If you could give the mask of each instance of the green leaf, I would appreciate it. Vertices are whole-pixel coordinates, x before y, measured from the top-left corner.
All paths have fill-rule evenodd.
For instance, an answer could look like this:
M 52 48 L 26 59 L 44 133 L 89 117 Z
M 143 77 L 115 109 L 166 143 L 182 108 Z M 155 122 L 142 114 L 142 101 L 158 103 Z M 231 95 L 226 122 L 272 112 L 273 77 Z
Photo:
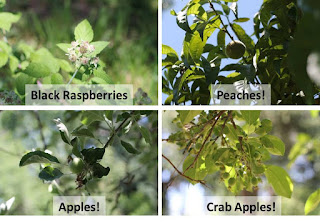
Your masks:
M 9 67 L 11 72 L 14 73 L 17 69 L 19 66 L 19 62 L 18 58 L 17 58 L 14 56 L 10 55 L 9 58 Z
M 51 167 L 52 166 L 48 166 L 46 167 L 42 170 L 41 171 L 39 174 L 39 178 L 46 181 L 52 181 L 57 179 L 61 177 L 62 175 L 63 177 L 63 174 L 59 169 Z
M 6 4 L 6 0 L 0 0 L 0 8 L 4 7 Z
M 47 153 L 40 151 L 33 151 L 35 152 L 30 152 L 23 156 L 21 160 L 19 165 L 20 167 L 25 166 L 30 164 L 39 163 L 60 163 L 57 158 Z
M 236 24 L 232 24 L 232 28 L 236 34 L 240 41 L 244 43 L 247 49 L 250 53 L 253 53 L 254 51 L 255 46 L 254 42 L 249 35 L 247 35 L 243 28 L 240 25 Z
M 197 111 L 193 110 L 187 111 L 189 110 L 182 110 L 184 111 L 180 110 L 182 111 L 178 111 L 179 115 L 179 117 L 183 125 L 184 125 L 190 122 L 198 115 L 203 111 Z
M 234 22 L 238 22 L 241 23 L 246 22 L 250 20 L 249 18 L 237 18 L 239 19 L 235 19 Z
M 198 62 L 199 61 L 202 54 L 204 50 L 205 44 L 206 44 L 202 39 L 199 32 L 197 30 L 192 36 L 190 41 L 189 44 L 189 49 L 190 54 L 194 61 Z
M 242 116 L 249 125 L 252 125 L 253 124 L 259 119 L 261 111 L 255 111 L 251 110 L 253 111 L 241 111 Z
M 82 149 L 80 139 L 77 137 L 75 137 L 71 142 L 72 147 L 73 145 L 72 153 L 79 158 L 81 158 L 81 151 Z
M 92 165 L 95 163 L 96 163 L 102 159 L 104 155 L 105 151 L 105 149 L 103 148 L 93 148 L 93 147 L 89 149 L 85 149 L 81 151 L 81 152 L 84 157 L 84 161 L 89 164 Z
M 109 44 L 109 42 L 103 41 L 98 41 L 96 42 L 92 42 L 91 45 L 93 45 L 95 48 L 94 52 L 89 55 L 91 56 L 95 56 L 101 53 Z
M 187 17 L 188 7 L 186 7 L 186 8 L 178 13 L 177 14 L 176 20 L 179 27 L 187 32 L 191 32 L 191 30 L 188 23 Z
M 83 129 L 78 129 L 74 130 L 71 134 L 74 136 L 80 137 L 84 137 L 95 138 L 93 134 L 90 130 L 86 128 L 81 128 Z
M 309 196 L 305 204 L 305 215 L 307 215 L 318 207 L 320 203 L 320 189 L 318 189 Z
M 89 125 L 93 122 L 100 121 L 104 121 L 104 111 L 84 111 L 81 118 L 81 123 L 88 126 Z
M 62 76 L 60 75 L 62 74 L 56 73 L 52 75 L 51 78 L 51 84 L 64 84 L 64 81 Z
M 271 184 L 277 195 L 283 196 L 284 197 L 291 198 L 291 197 L 293 190 L 293 185 L 292 181 L 290 177 L 287 173 L 283 168 L 276 166 L 270 165 L 268 166 L 267 166 L 265 174 L 269 183 Z
M 108 167 L 106 168 L 101 165 L 102 164 L 95 163 L 92 167 L 93 175 L 94 177 L 101 178 L 108 175 L 110 171 L 110 168 Z
M 6 12 L 2 12 L 1 14 L 0 12 L 0 29 L 3 29 L 7 31 L 10 31 L 12 24 L 18 22 L 21 16 L 20 14 L 15 14 L 17 15 L 10 13 Z
M 141 152 L 135 149 L 131 144 L 121 140 L 121 144 L 126 150 L 128 152 L 132 154 L 140 154 Z
M 268 150 L 271 154 L 275 155 L 279 155 L 283 156 L 285 152 L 285 145 L 282 140 L 275 136 L 269 135 L 267 135 L 260 138 L 260 139 L 262 143 Z
M 272 122 L 269 120 L 265 119 L 261 121 L 261 125 L 257 128 L 256 128 L 255 132 L 260 135 L 266 134 L 270 132 L 272 129 Z
M 146 142 L 151 145 L 152 141 L 151 143 L 151 135 L 149 130 L 143 126 L 140 126 L 139 129 Z
M 178 54 L 177 53 L 174 49 L 169 46 L 162 44 L 162 54 L 168 55 L 169 54 L 174 54 L 178 59 Z
M 78 24 L 74 31 L 75 39 L 78 41 L 86 41 L 91 42 L 93 40 L 94 34 L 91 26 L 88 20 L 83 20 L 82 22 Z
M 67 72 L 69 73 L 74 71 L 75 70 L 70 64 L 68 61 L 61 59 L 59 60 L 59 64 L 62 70 Z
M 39 78 L 40 78 L 52 75 L 51 74 L 51 72 L 49 68 L 45 65 L 44 64 L 31 62 L 28 66 L 23 72 L 28 75 L 32 77 Z
M 215 84 L 216 81 L 220 70 L 220 67 L 212 67 L 210 63 L 205 57 L 201 56 L 201 58 L 203 66 L 204 72 L 205 72 L 206 82 L 208 85 L 213 84 Z
M 48 50 L 44 48 L 40 48 L 40 49 L 33 53 L 32 53 L 30 57 L 31 61 L 32 62 L 44 65 L 45 66 L 49 69 L 52 74 L 54 73 L 58 73 L 60 69 L 60 65 L 58 59 L 55 58 Z
M 6 65 L 8 61 L 9 58 L 7 53 L 5 52 L 0 52 L 0 68 Z
M 218 46 L 222 47 L 220 48 L 225 48 L 225 39 L 226 33 L 222 30 L 220 30 L 217 37 L 217 42 Z
M 17 90 L 20 95 L 25 95 L 25 85 L 27 84 L 31 84 L 35 83 L 35 78 L 33 78 L 23 73 L 18 73 L 16 78 L 15 81 L 15 85 Z
M 59 43 L 61 44 L 57 44 L 58 47 L 66 53 L 68 53 L 68 48 L 71 48 L 71 44 L 63 43 Z

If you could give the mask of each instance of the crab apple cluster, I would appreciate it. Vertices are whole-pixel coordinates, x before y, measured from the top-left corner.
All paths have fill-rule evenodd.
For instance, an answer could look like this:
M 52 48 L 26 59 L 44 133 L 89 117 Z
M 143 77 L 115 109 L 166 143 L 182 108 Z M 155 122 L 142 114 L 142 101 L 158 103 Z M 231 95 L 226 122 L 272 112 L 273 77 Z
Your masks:
M 68 48 L 68 54 L 66 54 L 69 58 L 70 61 L 75 64 L 76 67 L 79 68 L 82 66 L 92 66 L 95 68 L 97 68 L 99 62 L 99 58 L 95 56 L 92 56 L 92 54 L 95 50 L 95 46 L 90 44 L 88 41 L 73 41 L 71 44 L 71 48 Z
M 239 191 L 244 190 L 251 191 L 257 189 L 260 181 L 261 183 L 261 176 L 265 171 L 265 167 L 262 163 L 262 156 L 258 148 L 254 148 L 250 145 L 243 145 L 237 144 L 238 149 L 236 150 L 230 148 L 230 150 L 226 152 L 226 155 L 221 157 L 215 164 L 220 172 L 220 179 L 225 182 L 225 183 L 229 191 Z

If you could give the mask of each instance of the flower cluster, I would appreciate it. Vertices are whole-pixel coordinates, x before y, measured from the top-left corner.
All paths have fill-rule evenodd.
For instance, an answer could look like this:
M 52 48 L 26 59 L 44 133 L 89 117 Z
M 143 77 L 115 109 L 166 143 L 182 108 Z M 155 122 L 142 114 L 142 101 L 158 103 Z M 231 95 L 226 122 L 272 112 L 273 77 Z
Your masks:
M 92 66 L 95 68 L 97 68 L 99 60 L 99 58 L 91 55 L 95 50 L 95 49 L 94 45 L 92 45 L 87 41 L 80 41 L 82 42 L 77 41 L 73 41 L 71 44 L 71 48 L 68 48 L 68 52 L 69 60 L 73 63 L 74 63 L 77 68 L 80 68 L 82 65 L 87 66 Z

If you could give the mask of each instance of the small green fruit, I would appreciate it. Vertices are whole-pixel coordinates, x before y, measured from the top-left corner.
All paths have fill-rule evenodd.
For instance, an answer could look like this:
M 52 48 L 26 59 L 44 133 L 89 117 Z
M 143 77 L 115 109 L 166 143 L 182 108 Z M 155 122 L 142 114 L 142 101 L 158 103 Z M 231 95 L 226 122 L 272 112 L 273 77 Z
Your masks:
M 228 181 L 228 185 L 231 186 L 232 186 L 236 183 L 236 179 L 234 178 L 230 178 Z
M 78 174 L 82 172 L 84 168 L 84 164 L 82 160 L 79 158 L 74 158 L 69 164 L 70 169 L 72 173 Z
M 254 158 L 257 160 L 261 158 L 261 154 L 260 153 L 256 151 L 254 154 Z
M 259 185 L 258 184 L 258 179 L 255 177 L 254 176 L 251 180 L 251 183 L 255 186 Z
M 229 173 L 225 172 L 224 174 L 223 172 L 222 178 L 224 179 L 228 179 L 230 177 Z
M 237 40 L 233 40 L 227 45 L 226 49 L 226 53 L 228 57 L 233 59 L 237 59 L 241 58 L 244 54 L 246 50 L 246 46 L 240 41 Z
M 223 172 L 225 171 L 225 166 L 223 165 L 220 166 L 220 171 Z

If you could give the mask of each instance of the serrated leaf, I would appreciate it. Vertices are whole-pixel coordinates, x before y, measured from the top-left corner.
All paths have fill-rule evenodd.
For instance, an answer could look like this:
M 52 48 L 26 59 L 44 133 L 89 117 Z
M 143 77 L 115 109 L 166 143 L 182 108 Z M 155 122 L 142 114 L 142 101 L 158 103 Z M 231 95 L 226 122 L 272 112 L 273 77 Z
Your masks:
M 89 43 L 95 47 L 95 48 L 94 52 L 89 55 L 91 56 L 95 56 L 101 53 L 109 44 L 109 42 L 103 41 L 99 41 L 95 42 Z
M 84 157 L 84 161 L 89 164 L 92 165 L 95 163 L 99 162 L 103 157 L 105 152 L 105 149 L 103 148 L 92 148 L 88 149 L 85 149 L 81 151 L 81 152 Z
M 78 41 L 86 41 L 91 42 L 93 40 L 94 34 L 91 26 L 88 20 L 83 20 L 82 22 L 78 24 L 74 31 L 75 39 Z
M 23 72 L 28 75 L 35 78 L 40 78 L 44 77 L 52 75 L 51 74 L 51 72 L 49 68 L 45 65 L 44 64 L 31 62 L 28 66 Z
M 318 207 L 320 203 L 320 189 L 318 189 L 309 196 L 305 204 L 305 215 L 307 215 Z
M 284 197 L 291 198 L 291 197 L 293 190 L 293 185 L 292 181 L 290 177 L 287 173 L 283 168 L 277 166 L 269 165 L 266 169 L 265 174 L 268 180 L 268 181 L 272 186 L 277 195 L 283 196 Z
M 58 47 L 65 52 L 68 53 L 68 48 L 71 48 L 71 44 L 63 43 L 59 43 L 61 44 L 57 44 Z
M 46 167 L 42 170 L 41 171 L 39 174 L 39 178 L 46 181 L 52 181 L 57 179 L 61 177 L 62 175 L 63 177 L 63 174 L 59 169 L 51 167 L 52 166 L 48 166 Z
M 126 150 L 128 152 L 132 154 L 140 154 L 141 152 L 135 149 L 131 144 L 126 142 L 122 140 L 121 139 L 121 144 Z
M 10 55 L 9 58 L 9 67 L 11 72 L 14 73 L 17 69 L 19 66 L 19 62 L 18 58 L 17 58 L 14 56 Z
M 30 152 L 23 156 L 21 160 L 19 165 L 20 167 L 25 166 L 30 164 L 39 163 L 60 163 L 57 158 L 47 153 L 40 151 L 33 151 L 35 152 Z

